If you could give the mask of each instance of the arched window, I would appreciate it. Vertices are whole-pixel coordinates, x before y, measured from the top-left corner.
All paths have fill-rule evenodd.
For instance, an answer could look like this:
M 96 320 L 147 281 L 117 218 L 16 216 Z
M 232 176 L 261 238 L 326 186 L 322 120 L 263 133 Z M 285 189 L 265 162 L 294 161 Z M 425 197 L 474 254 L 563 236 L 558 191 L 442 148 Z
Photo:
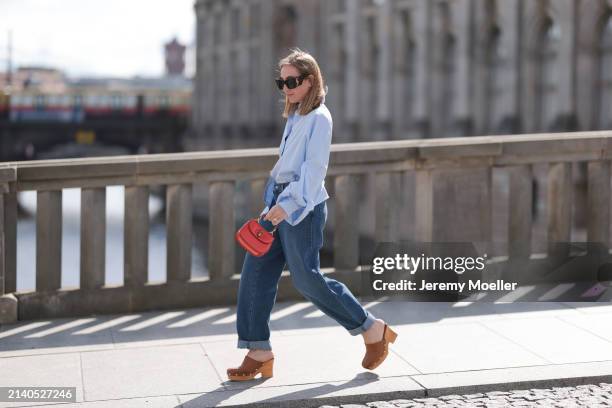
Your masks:
M 332 56 L 331 60 L 332 64 L 332 71 L 334 78 L 334 87 L 338 90 L 334 97 L 337 104 L 342 107 L 346 104 L 343 97 L 346 84 L 347 58 L 346 45 L 346 29 L 344 23 L 335 23 L 332 27 Z
M 453 106 L 455 97 L 456 73 L 456 39 L 453 33 L 452 26 L 452 21 L 450 8 L 448 3 L 444 2 L 439 4 L 439 24 L 440 30 L 438 38 L 439 44 L 438 48 L 437 69 L 439 72 L 441 88 L 439 98 L 439 109 L 437 119 L 440 124 L 439 129 L 440 134 L 434 136 L 439 137 L 446 137 L 452 131 L 453 119 Z
M 396 57 L 396 69 L 401 79 L 401 88 L 396 90 L 400 95 L 399 101 L 401 101 L 402 114 L 401 118 L 403 126 L 407 127 L 410 126 L 412 117 L 414 97 L 416 89 L 416 67 L 416 47 L 414 37 L 412 16 L 410 10 L 402 9 L 397 14 L 397 19 L 399 32 L 397 37 L 398 43 Z
M 536 62 L 537 66 L 536 87 L 536 99 L 535 120 L 536 130 L 541 131 L 550 131 L 558 111 L 559 70 L 558 61 L 560 38 L 560 27 L 550 18 L 546 16 L 539 32 L 538 41 L 539 45 L 536 50 Z
M 256 3 L 250 3 L 249 17 L 248 22 L 249 20 L 249 26 L 251 39 L 259 35 L 261 27 L 261 9 L 260 5 L 257 1 Z
M 361 106 L 364 108 L 359 127 L 357 139 L 370 140 L 378 138 L 380 135 L 377 131 L 378 124 L 377 119 L 378 104 L 381 89 L 378 85 L 380 70 L 379 71 L 380 55 L 380 39 L 379 32 L 381 28 L 380 25 L 384 22 L 379 18 L 380 10 L 377 4 L 372 0 L 366 0 L 360 3 L 360 14 L 359 33 L 361 45 L 359 50 L 360 66 L 361 73 L 360 78 L 359 94 L 361 101 Z
M 261 66 L 261 50 L 259 38 L 261 30 L 261 24 L 262 16 L 261 7 L 259 2 L 252 2 L 249 6 L 248 18 L 249 26 L 249 42 L 248 75 L 249 101 L 250 116 L 252 121 L 259 121 L 260 117 L 259 111 L 261 108 L 259 102 L 258 104 L 261 84 L 260 78 Z
M 227 85 L 231 105 L 234 107 L 233 112 L 236 112 L 236 108 L 238 103 L 239 93 L 239 89 L 244 83 L 237 78 L 241 78 L 240 66 L 239 57 L 239 51 L 236 46 L 232 44 L 229 53 L 229 73 L 233 80 L 228 81 Z
M 294 6 L 290 5 L 281 7 L 277 15 L 277 25 L 276 23 L 277 31 L 278 45 L 283 54 L 284 54 L 287 49 L 296 45 L 297 24 L 298 14 Z
M 213 123 L 218 120 L 221 108 L 219 102 L 221 98 L 221 86 L 220 81 L 214 80 L 221 77 L 221 66 L 219 57 L 217 53 L 211 55 L 212 62 L 211 64 L 213 73 L 209 84 L 212 90 L 211 95 L 210 103 L 208 108 L 210 112 L 210 117 Z
M 216 12 L 214 17 L 213 20 L 213 30 L 212 39 L 211 44 L 212 42 L 213 47 L 217 47 L 222 41 L 222 13 L 218 12 Z
M 378 60 L 379 50 L 376 22 L 376 18 L 374 15 L 370 15 L 365 18 L 366 52 L 364 53 L 365 59 L 365 74 L 375 80 L 376 77 Z
M 240 9 L 237 7 L 233 7 L 231 10 L 231 35 L 232 41 L 237 41 L 240 37 L 240 30 L 241 26 L 240 21 L 241 17 L 240 13 Z
M 496 108 L 498 99 L 503 90 L 500 85 L 498 78 L 499 69 L 502 65 L 500 50 L 500 45 L 501 31 L 497 23 L 497 4 L 496 0 L 488 0 L 485 4 L 485 14 L 483 56 L 484 75 L 483 82 L 484 89 L 483 120 L 483 132 L 489 133 L 495 130 Z
M 599 129 L 608 129 L 612 127 L 612 17 L 608 17 L 606 23 L 602 28 L 600 39 L 599 56 L 599 71 L 597 89 L 599 93 L 599 100 L 597 124 Z

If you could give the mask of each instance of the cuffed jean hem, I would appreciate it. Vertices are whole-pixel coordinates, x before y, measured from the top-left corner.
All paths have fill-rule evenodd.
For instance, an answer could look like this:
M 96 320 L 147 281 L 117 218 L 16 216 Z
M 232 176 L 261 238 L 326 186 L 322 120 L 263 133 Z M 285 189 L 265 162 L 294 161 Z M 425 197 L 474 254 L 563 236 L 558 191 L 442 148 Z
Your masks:
M 269 340 L 257 341 L 249 341 L 238 339 L 237 344 L 237 348 L 258 349 L 268 350 L 272 350 L 271 344 Z
M 375 321 L 375 317 L 368 311 L 366 309 L 366 318 L 363 323 L 359 326 L 353 329 L 348 330 L 350 334 L 354 336 L 362 333 L 366 331 L 373 325 Z

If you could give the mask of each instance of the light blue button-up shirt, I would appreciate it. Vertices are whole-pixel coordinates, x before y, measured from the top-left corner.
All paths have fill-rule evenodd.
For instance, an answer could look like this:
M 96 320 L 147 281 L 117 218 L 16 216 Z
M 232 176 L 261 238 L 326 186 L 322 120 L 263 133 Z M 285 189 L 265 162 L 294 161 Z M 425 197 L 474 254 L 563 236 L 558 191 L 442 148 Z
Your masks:
M 329 160 L 333 123 L 331 115 L 324 103 L 324 97 L 323 102 L 311 112 L 305 115 L 300 115 L 297 111 L 288 117 L 286 123 L 279 151 L 279 158 L 272 170 L 264 191 L 265 208 L 260 215 L 269 211 L 274 183 L 291 183 L 277 196 L 277 204 L 283 208 L 288 215 L 285 221 L 294 226 L 304 219 L 316 205 L 329 198 L 324 181 L 327 171 Z

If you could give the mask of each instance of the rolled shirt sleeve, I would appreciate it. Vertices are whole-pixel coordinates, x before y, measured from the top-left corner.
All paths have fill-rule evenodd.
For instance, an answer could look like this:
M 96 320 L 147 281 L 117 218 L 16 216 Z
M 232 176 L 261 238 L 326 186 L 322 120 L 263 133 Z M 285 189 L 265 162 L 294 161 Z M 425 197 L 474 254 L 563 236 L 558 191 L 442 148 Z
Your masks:
M 282 207 L 289 216 L 285 219 L 290 225 L 294 226 L 307 216 L 310 211 L 314 208 L 316 196 L 324 182 L 327 171 L 329 160 L 332 135 L 332 123 L 330 119 L 323 114 L 317 114 L 313 122 L 313 126 L 307 142 L 305 159 L 300 168 L 300 175 L 299 179 L 291 182 L 286 187 L 279 195 L 277 199 L 278 205 Z

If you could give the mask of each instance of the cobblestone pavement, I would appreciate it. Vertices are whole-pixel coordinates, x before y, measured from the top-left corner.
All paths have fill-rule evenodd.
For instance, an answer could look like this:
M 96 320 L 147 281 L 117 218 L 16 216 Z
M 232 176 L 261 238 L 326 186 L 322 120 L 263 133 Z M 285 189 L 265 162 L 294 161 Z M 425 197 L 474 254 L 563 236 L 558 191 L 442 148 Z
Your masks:
M 612 384 L 600 383 L 596 385 L 581 385 L 573 387 L 555 387 L 547 389 L 534 389 L 503 391 L 498 391 L 460 395 L 449 395 L 437 397 L 408 399 L 399 399 L 387 401 L 375 401 L 362 404 L 324 405 L 318 408 L 397 408 L 420 407 L 539 407 L 612 407 Z

